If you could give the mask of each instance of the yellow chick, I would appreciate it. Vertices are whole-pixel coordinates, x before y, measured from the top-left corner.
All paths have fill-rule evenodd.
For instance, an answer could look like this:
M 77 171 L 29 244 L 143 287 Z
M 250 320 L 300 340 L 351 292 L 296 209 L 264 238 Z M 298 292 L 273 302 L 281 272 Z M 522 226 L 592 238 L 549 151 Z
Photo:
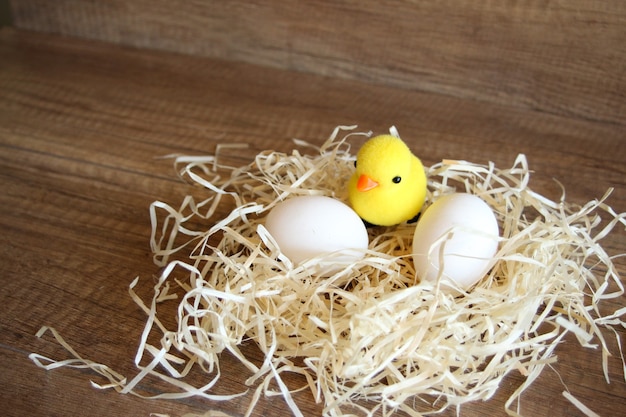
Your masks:
M 349 182 L 349 200 L 352 207 L 362 219 L 373 225 L 384 226 L 390 226 L 415 218 L 419 212 L 425 200 L 427 183 L 425 172 L 421 162 L 400 138 L 390 135 L 381 135 L 368 140 L 357 154 L 356 169 Z

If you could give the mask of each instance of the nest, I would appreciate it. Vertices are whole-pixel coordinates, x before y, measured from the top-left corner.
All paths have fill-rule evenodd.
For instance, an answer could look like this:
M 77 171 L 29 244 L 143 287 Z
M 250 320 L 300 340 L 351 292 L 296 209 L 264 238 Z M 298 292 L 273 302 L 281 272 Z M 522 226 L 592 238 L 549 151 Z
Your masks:
M 295 266 L 284 257 L 263 225 L 266 214 L 280 201 L 299 195 L 323 195 L 347 202 L 346 183 L 353 170 L 355 157 L 349 150 L 354 127 L 340 127 L 312 154 L 264 151 L 246 166 L 231 167 L 220 164 L 219 155 L 176 158 L 180 176 L 201 188 L 185 198 L 177 209 L 164 202 L 154 202 L 150 211 L 153 227 L 151 241 L 155 262 L 162 267 L 151 302 L 145 303 L 134 291 L 137 279 L 131 285 L 130 294 L 149 316 L 135 360 L 141 371 L 131 382 L 106 367 L 81 358 L 53 329 L 56 338 L 72 352 L 75 358 L 58 362 L 35 354 L 30 357 L 42 367 L 87 366 L 106 377 L 110 383 L 98 386 L 136 394 L 136 384 L 149 374 L 177 386 L 176 393 L 160 394 L 155 397 L 180 398 L 195 395 L 221 401 L 237 395 L 212 395 L 211 390 L 220 379 L 219 362 L 225 350 L 251 371 L 241 379 L 256 389 L 248 415 L 261 395 L 282 395 L 295 415 L 301 415 L 291 393 L 308 388 L 328 416 L 390 414 L 400 409 L 410 416 L 433 413 L 471 401 L 490 399 L 507 373 L 519 372 L 526 378 L 504 405 L 508 415 L 518 415 L 513 405 L 547 365 L 555 361 L 554 350 L 566 334 L 572 332 L 583 347 L 601 347 L 606 378 L 608 348 L 600 328 L 624 325 L 625 308 L 602 316 L 598 308 L 602 300 L 622 296 L 623 286 L 614 264 L 599 242 L 618 224 L 625 225 L 626 214 L 617 214 L 604 202 L 608 195 L 580 206 L 549 199 L 529 189 L 530 173 L 524 155 L 519 155 L 510 169 L 447 159 L 427 169 L 428 185 L 427 205 L 448 193 L 465 192 L 477 195 L 489 204 L 499 220 L 501 239 L 494 268 L 465 294 L 450 294 L 436 282 L 420 282 L 413 268 L 411 254 L 414 224 L 369 229 L 370 245 L 364 258 L 329 274 L 318 273 L 322 256 Z M 184 379 L 196 367 L 214 377 L 205 387 L 192 387 Z M 249 359 L 240 347 L 253 342 L 265 357 L 262 363 Z M 302 375 L 305 386 L 289 387 L 283 378 L 288 372 Z M 161 318 L 175 311 L 175 324 L 166 324 Z M 566 397 L 584 411 L 584 406 L 568 393 Z M 297 141 L 298 146 L 313 147 Z

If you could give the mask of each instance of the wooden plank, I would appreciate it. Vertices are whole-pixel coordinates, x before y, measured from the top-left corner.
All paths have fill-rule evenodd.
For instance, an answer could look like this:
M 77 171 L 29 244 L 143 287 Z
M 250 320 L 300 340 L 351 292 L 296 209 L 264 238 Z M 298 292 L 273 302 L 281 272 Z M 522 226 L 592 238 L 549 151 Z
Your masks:
M 429 91 L 460 97 L 614 123 L 624 123 L 626 116 L 626 5 L 622 0 L 596 1 L 584 0 L 523 2 L 514 0 L 498 1 L 340 1 L 278 2 L 274 1 L 176 2 L 165 0 L 114 1 L 72 0 L 12 0 L 15 22 L 18 27 L 188 54 L 198 55 L 390 85 L 412 90 Z
M 108 365 L 130 377 L 137 373 L 132 360 L 146 317 L 127 295 L 128 284 L 138 275 L 141 279 L 137 292 L 145 298 L 150 297 L 152 280 L 158 269 L 152 263 L 149 245 L 148 204 L 157 199 L 176 204 L 191 188 L 178 180 L 169 160 L 158 158 L 171 153 L 207 154 L 220 142 L 249 142 L 252 149 L 292 150 L 294 136 L 320 144 L 336 125 L 357 123 L 363 131 L 383 132 L 393 123 L 428 166 L 446 157 L 509 166 L 519 152 L 527 153 L 533 173 L 531 187 L 554 199 L 562 192 L 553 177 L 563 183 L 569 202 L 582 203 L 601 196 L 608 187 L 617 188 L 608 203 L 620 212 L 626 212 L 626 176 L 624 170 L 623 126 L 541 113 L 483 102 L 222 61 L 137 50 L 53 36 L 3 29 L 0 33 L 0 273 L 0 330 L 0 401 L 9 415 L 147 415 L 151 412 L 180 416 L 215 409 L 237 417 L 245 413 L 251 395 L 221 404 L 199 399 L 172 401 L 149 401 L 91 388 L 88 381 L 104 382 L 91 372 L 67 369 L 44 372 L 26 359 L 29 352 L 36 352 L 58 358 L 67 356 L 49 336 L 39 340 L 33 335 L 42 324 L 54 325 L 83 356 Z M 522 415 L 581 415 L 561 394 L 564 388 L 560 376 L 573 394 L 600 415 L 619 415 L 626 393 L 619 357 L 609 358 L 611 385 L 607 385 L 602 374 L 600 352 L 581 348 L 571 336 L 557 350 L 559 361 L 553 371 L 547 370 L 521 399 Z M 524 379 L 513 373 L 488 403 L 475 403 L 461 409 L 464 416 L 503 415 L 503 403 Z M 234 359 L 222 355 L 222 381 L 216 392 L 243 391 L 242 375 L 249 376 Z M 263 399 L 254 415 L 290 416 L 291 412 L 281 399 Z M 322 408 L 306 390 L 296 396 L 304 415 L 321 415 Z M 623 230 L 610 235 L 603 244 L 611 254 L 625 253 Z M 146 381 L 141 387 L 153 394 L 164 387 L 156 381 Z M 255 360 L 262 358 L 253 345 L 242 347 Z M 198 385 L 206 383 L 206 377 L 194 374 L 190 381 Z M 607 308 L 623 306 L 624 296 L 606 304 Z M 606 335 L 613 353 L 618 352 L 613 334 Z M 626 260 L 617 258 L 620 273 L 626 274 Z M 296 385 L 304 383 L 296 377 L 289 381 Z M 616 329 L 623 342 L 625 329 Z

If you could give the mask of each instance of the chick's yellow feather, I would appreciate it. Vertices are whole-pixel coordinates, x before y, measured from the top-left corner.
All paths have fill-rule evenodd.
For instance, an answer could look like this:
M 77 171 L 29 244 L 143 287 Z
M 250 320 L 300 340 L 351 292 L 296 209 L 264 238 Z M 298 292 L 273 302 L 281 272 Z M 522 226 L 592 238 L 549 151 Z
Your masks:
M 426 175 L 421 162 L 401 139 L 390 135 L 381 135 L 368 140 L 358 152 L 357 157 L 356 169 L 349 182 L 349 199 L 352 206 L 362 219 L 374 225 L 385 226 L 395 225 L 413 218 L 418 214 L 424 202 L 426 194 Z

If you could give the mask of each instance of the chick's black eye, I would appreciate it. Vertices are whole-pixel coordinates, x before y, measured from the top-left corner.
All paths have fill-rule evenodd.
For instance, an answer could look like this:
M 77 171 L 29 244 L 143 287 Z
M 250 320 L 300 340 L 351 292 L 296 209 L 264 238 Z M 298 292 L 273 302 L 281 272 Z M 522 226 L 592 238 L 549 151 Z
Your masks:
M 355 169 L 357 166 L 357 162 L 355 159 L 354 164 Z
M 401 182 L 401 177 L 399 176 L 395 176 L 392 180 L 393 183 L 397 184 Z

